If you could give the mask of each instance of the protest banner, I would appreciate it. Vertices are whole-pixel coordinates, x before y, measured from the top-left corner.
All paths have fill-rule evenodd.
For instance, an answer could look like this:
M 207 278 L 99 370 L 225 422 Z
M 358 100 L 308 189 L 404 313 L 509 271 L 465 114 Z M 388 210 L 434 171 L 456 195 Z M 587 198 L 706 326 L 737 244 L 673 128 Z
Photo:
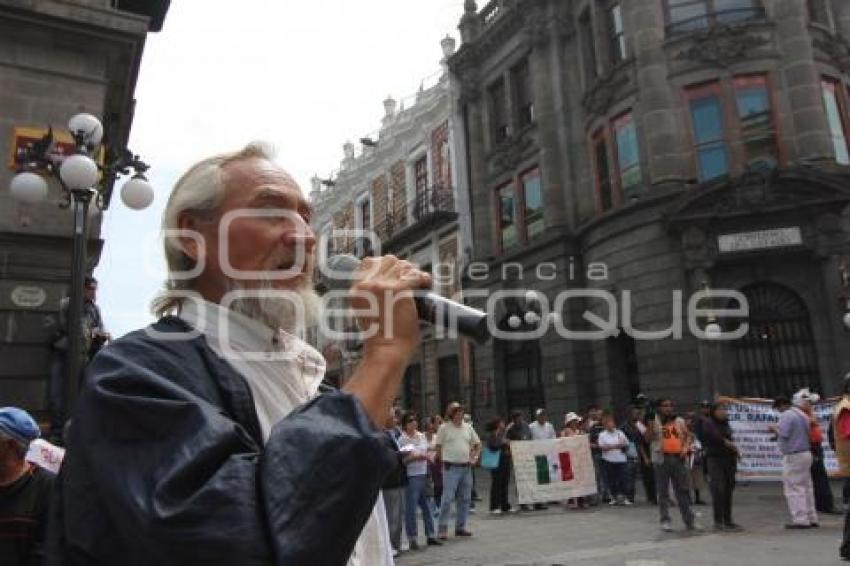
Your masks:
M 757 480 L 782 481 L 782 456 L 771 427 L 778 424 L 778 414 L 772 407 L 773 401 L 765 399 L 723 397 L 719 400 L 729 405 L 729 420 L 735 442 L 740 450 L 742 457 L 738 464 L 738 480 Z M 828 440 L 828 423 L 834 407 L 835 399 L 821 401 L 814 405 L 814 412 L 824 432 L 824 446 L 826 471 L 831 475 L 837 474 L 838 470 L 837 460 Z
M 592 495 L 597 492 L 595 473 L 587 435 L 573 437 L 532 441 L 515 441 L 510 443 L 519 501 L 521 504 L 542 503 Z
M 27 461 L 45 469 L 55 474 L 59 473 L 65 454 L 65 449 L 50 443 L 43 439 L 39 438 L 30 443 L 25 459 Z

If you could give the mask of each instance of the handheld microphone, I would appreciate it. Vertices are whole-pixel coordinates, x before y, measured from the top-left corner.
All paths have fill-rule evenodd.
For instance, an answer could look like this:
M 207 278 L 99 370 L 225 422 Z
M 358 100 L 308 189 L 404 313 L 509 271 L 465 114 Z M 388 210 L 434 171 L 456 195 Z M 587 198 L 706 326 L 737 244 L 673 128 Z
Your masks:
M 455 328 L 458 333 L 479 343 L 485 343 L 490 337 L 486 313 L 455 301 L 448 299 L 430 291 L 424 292 L 415 291 L 414 301 L 416 305 L 419 320 L 440 326 L 448 330 Z M 331 277 L 326 273 L 327 285 L 330 290 L 347 290 L 352 282 L 350 275 L 360 267 L 361 260 L 350 254 L 341 254 L 329 257 L 325 264 L 326 272 L 336 272 L 338 278 Z

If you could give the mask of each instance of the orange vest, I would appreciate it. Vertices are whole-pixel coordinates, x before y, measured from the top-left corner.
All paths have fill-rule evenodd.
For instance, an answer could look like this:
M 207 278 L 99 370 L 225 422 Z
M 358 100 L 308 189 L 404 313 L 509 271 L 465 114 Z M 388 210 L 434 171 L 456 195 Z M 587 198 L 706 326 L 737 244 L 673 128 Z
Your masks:
M 682 453 L 683 447 L 683 443 L 682 432 L 676 420 L 673 420 L 662 426 L 662 450 L 664 454 L 668 454 L 677 455 Z
M 844 395 L 840 401 L 836 404 L 832 418 L 832 424 L 836 445 L 834 448 L 839 464 L 839 474 L 843 477 L 850 477 L 850 440 L 842 437 L 838 428 L 838 417 L 843 410 L 850 411 L 850 396 Z

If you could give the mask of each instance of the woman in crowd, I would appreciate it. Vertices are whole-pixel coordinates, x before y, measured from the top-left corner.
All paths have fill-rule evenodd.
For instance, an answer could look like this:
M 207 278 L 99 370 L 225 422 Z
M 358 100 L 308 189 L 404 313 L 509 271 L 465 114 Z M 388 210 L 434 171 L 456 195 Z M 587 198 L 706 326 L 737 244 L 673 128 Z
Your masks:
M 693 502 L 696 505 L 706 505 L 701 496 L 705 492 L 704 449 L 703 445 L 699 437 L 696 433 L 697 416 L 692 412 L 687 414 L 686 420 L 687 426 L 692 438 L 691 451 L 688 458 L 689 482 L 690 488 L 694 495 Z
M 602 415 L 601 423 L 604 429 L 599 434 L 597 442 L 601 456 L 602 470 L 611 495 L 610 505 L 631 505 L 630 501 L 626 498 L 627 460 L 628 439 L 623 432 L 616 427 L 614 416 L 607 412 Z
M 487 424 L 486 431 L 488 435 L 486 441 L 487 449 L 499 453 L 499 462 L 497 467 L 491 470 L 492 479 L 490 495 L 490 513 L 496 515 L 511 511 L 508 495 L 511 465 L 510 445 L 505 436 L 505 422 L 500 418 L 496 418 Z
M 406 412 L 401 419 L 402 431 L 398 441 L 407 469 L 408 482 L 405 488 L 405 528 L 411 550 L 418 549 L 418 533 L 416 515 L 417 507 L 421 510 L 427 539 L 427 545 L 442 545 L 435 537 L 434 521 L 431 509 L 428 504 L 427 493 L 428 463 L 428 452 L 429 446 L 425 435 L 418 431 L 417 416 L 411 412 Z
M 443 485 L 442 478 L 442 463 L 437 457 L 437 434 L 443 423 L 443 418 L 439 415 L 434 415 L 429 420 L 428 430 L 426 437 L 428 444 L 429 456 L 428 467 L 432 486 L 434 505 L 434 514 L 436 515 L 438 511 L 439 503 L 442 497 L 442 489 Z
M 714 527 L 716 531 L 740 531 L 741 527 L 734 523 L 732 516 L 732 502 L 739 451 L 734 442 L 731 428 L 728 419 L 727 406 L 723 403 L 714 403 L 711 407 L 710 416 L 703 424 L 702 433 L 707 464 L 714 516 Z
M 808 394 L 808 402 L 801 405 L 802 409 L 810 419 L 811 426 L 810 435 L 810 446 L 812 454 L 812 465 L 810 470 L 813 484 L 816 510 L 821 513 L 830 514 L 836 513 L 832 491 L 825 465 L 823 444 L 824 440 L 824 433 L 813 405 L 820 401 L 819 394 L 805 390 Z
M 559 436 L 568 438 L 585 434 L 583 427 L 582 418 L 574 412 L 570 412 L 565 416 L 564 427 Z M 582 497 L 569 499 L 567 502 L 567 506 L 572 509 L 585 509 L 585 499 Z

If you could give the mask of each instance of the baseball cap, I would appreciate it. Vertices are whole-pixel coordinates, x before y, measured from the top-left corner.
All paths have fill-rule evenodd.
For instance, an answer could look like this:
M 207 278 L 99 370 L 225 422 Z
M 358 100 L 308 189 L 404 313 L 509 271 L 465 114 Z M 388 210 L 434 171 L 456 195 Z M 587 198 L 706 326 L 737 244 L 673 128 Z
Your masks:
M 21 443 L 27 445 L 33 440 L 40 437 L 40 430 L 34 419 L 25 411 L 16 407 L 4 407 L 0 409 L 0 432 L 1 432 Z

